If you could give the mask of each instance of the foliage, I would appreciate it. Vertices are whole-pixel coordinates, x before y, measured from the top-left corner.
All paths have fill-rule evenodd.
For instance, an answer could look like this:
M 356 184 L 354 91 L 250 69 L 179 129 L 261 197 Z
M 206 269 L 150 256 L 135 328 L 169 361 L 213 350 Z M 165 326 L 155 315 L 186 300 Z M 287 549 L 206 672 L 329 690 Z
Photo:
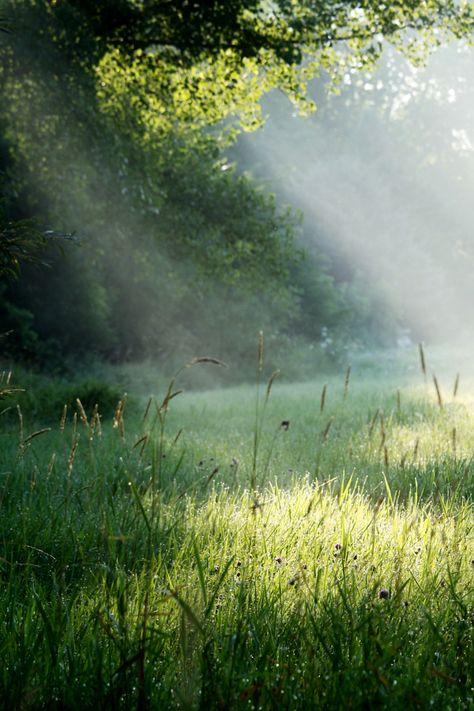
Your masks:
M 273 87 L 281 87 L 304 113 L 313 107 L 306 95 L 306 84 L 316 71 L 325 73 L 335 88 L 347 67 L 359 70 L 373 66 L 382 49 L 381 37 L 414 56 L 449 36 L 470 35 L 472 6 L 450 2 L 398 3 L 393 7 L 377 2 L 359 3 L 253 2 L 172 3 L 166 2 L 22 2 L 8 0 L 3 11 L 13 31 L 0 37 L 2 180 L 7 198 L 0 221 L 1 231 L 15 230 L 3 243 L 5 274 L 16 272 L 19 254 L 30 260 L 44 241 L 22 231 L 25 225 L 45 225 L 59 234 L 77 233 L 81 245 L 64 245 L 65 259 L 52 257 L 49 249 L 42 255 L 53 267 L 46 275 L 28 266 L 27 278 L 7 288 L 2 307 L 2 331 L 23 313 L 31 313 L 29 333 L 38 341 L 35 358 L 46 362 L 52 349 L 63 354 L 93 352 L 115 360 L 147 355 L 168 358 L 182 343 L 183 357 L 196 348 L 217 349 L 223 358 L 249 340 L 248 334 L 270 325 L 273 335 L 284 332 L 303 306 L 316 314 L 312 334 L 349 306 L 338 296 L 322 259 L 314 266 L 314 295 L 301 300 L 302 285 L 291 281 L 290 273 L 306 283 L 313 280 L 296 267 L 301 255 L 293 246 L 299 231 L 298 220 L 228 163 L 224 154 L 239 128 L 252 129 L 261 124 L 260 98 Z M 211 328 L 226 312 L 236 317 L 235 302 L 243 307 L 223 338 Z M 31 347 L 11 341 L 10 351 L 26 356 Z
M 59 422 L 65 406 L 70 414 L 78 411 L 77 398 L 89 416 L 93 411 L 96 405 L 106 417 L 111 417 L 123 395 L 123 391 L 118 386 L 93 378 L 81 378 L 77 376 L 64 381 L 20 370 L 15 373 L 15 381 L 19 386 L 13 388 L 12 394 L 3 394 L 1 402 L 2 416 L 4 423 L 8 412 L 8 418 L 10 422 L 18 419 L 18 407 L 26 422 L 39 419 L 44 423 Z
M 216 124 L 229 115 L 240 116 L 241 125 L 249 130 L 262 123 L 260 98 L 272 88 L 282 88 L 302 112 L 313 110 L 314 104 L 307 96 L 308 81 L 316 74 L 329 77 L 335 91 L 347 70 L 366 71 L 374 67 L 382 52 L 384 40 L 403 52 L 414 62 L 423 60 L 430 49 L 453 37 L 474 37 L 474 10 L 472 4 L 431 0 L 418 4 L 404 1 L 391 6 L 381 1 L 340 3 L 333 0 L 315 3 L 282 1 L 273 3 L 271 8 L 255 0 L 227 4 L 219 1 L 206 5 L 168 9 L 172 17 L 166 19 L 163 3 L 149 3 L 140 20 L 136 13 L 128 25 L 136 28 L 133 41 L 124 41 L 120 31 L 112 33 L 112 48 L 105 52 L 98 66 L 99 93 L 109 110 L 126 100 L 135 107 L 135 118 L 147 132 L 169 130 L 171 126 L 182 124 L 193 127 Z M 170 25 L 174 21 L 174 36 L 167 37 Z M 196 41 L 196 29 L 200 36 Z
M 45 247 L 45 239 L 43 235 L 36 227 L 33 221 L 27 220 L 14 223 L 10 221 L 4 225 L 0 232 L 0 276 L 8 278 L 18 278 L 20 271 L 20 261 L 32 262 L 37 259 L 36 253 Z
M 114 359 L 153 354 L 158 357 L 202 347 L 204 331 L 208 349 L 224 340 L 224 350 L 234 347 L 244 328 L 246 335 L 269 322 L 269 316 L 254 314 L 244 303 L 251 303 L 257 289 L 261 292 L 260 304 L 273 303 L 273 318 L 283 325 L 294 307 L 294 299 L 285 281 L 288 265 L 296 258 L 291 247 L 296 219 L 277 208 L 273 200 L 226 164 L 211 136 L 197 140 L 177 129 L 151 145 L 132 132 L 127 121 L 111 121 L 110 115 L 103 118 L 94 96 L 95 80 L 90 67 L 83 70 L 60 53 L 64 39 L 52 34 L 43 45 L 34 34 L 34 25 L 24 24 L 10 43 L 2 69 L 5 93 L 10 99 L 2 107 L 9 168 L 19 184 L 14 194 L 26 196 L 22 209 L 78 231 L 79 245 L 65 245 L 63 256 L 46 255 L 53 268 L 48 273 L 29 268 L 25 279 L 7 289 L 2 310 L 4 330 L 19 329 L 12 317 L 28 310 L 37 342 L 33 349 L 10 338 L 8 351 L 47 363 L 54 348 L 60 353 L 96 352 Z M 223 338 L 208 325 L 220 317 L 220 298 L 242 304 L 239 328 Z M 24 23 L 29 22 L 40 6 L 25 8 Z M 13 195 L 8 210 L 13 213 L 20 200 Z M 56 72 L 60 55 L 64 69 L 60 77 Z M 30 76 L 28 82 L 18 82 L 19 73 Z M 34 52 L 38 52 L 36 64 L 30 62 Z M 246 324 L 244 312 L 254 320 Z

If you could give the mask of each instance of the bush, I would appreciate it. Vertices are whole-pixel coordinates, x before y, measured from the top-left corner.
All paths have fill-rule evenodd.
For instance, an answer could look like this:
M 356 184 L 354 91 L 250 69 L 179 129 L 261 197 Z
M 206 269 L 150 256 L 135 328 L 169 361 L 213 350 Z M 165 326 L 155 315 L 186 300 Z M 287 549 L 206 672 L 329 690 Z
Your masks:
M 97 404 L 99 412 L 105 418 L 112 417 L 115 408 L 123 393 L 120 388 L 116 385 L 94 379 L 87 379 L 70 382 L 53 380 L 44 376 L 19 372 L 16 376 L 16 387 L 21 388 L 23 392 L 15 392 L 2 398 L 0 404 L 0 412 L 10 420 L 16 416 L 16 410 L 18 405 L 24 417 L 30 419 L 36 419 L 42 422 L 59 420 L 65 404 L 69 412 L 77 410 L 77 398 L 79 398 L 88 416 Z

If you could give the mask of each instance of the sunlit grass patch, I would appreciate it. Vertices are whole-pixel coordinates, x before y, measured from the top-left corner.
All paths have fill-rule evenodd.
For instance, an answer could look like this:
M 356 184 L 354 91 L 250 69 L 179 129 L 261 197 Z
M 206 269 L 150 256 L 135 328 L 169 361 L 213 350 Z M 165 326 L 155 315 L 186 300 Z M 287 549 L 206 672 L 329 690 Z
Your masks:
M 118 403 L 113 418 L 102 418 L 94 407 L 61 414 L 46 427 L 17 412 L 17 422 L 5 421 L 0 447 L 0 555 L 3 671 L 0 692 L 7 707 L 193 708 L 442 708 L 469 709 L 473 704 L 474 516 L 472 499 L 474 435 L 473 404 L 460 393 L 439 403 L 429 387 L 352 380 L 346 388 L 344 376 L 304 385 L 274 384 L 269 399 L 263 382 L 259 410 L 255 408 L 255 388 L 242 387 L 208 393 L 179 394 L 179 383 L 133 412 Z

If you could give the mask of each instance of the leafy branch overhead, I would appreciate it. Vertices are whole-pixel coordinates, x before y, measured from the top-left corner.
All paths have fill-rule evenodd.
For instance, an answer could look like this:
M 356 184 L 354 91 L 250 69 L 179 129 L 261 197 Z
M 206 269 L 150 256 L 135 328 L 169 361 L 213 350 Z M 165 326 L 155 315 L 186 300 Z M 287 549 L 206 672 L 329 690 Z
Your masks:
M 154 0 L 145 3 L 103 0 L 99 2 L 69 2 L 55 3 L 65 19 L 70 21 L 72 13 L 102 46 L 117 46 L 129 53 L 154 47 L 172 52 L 176 62 L 189 65 L 204 58 L 215 57 L 230 49 L 240 60 L 256 58 L 263 66 L 270 56 L 290 65 L 300 64 L 306 57 L 335 46 L 338 42 L 349 42 L 352 49 L 365 50 L 382 37 L 399 46 L 413 38 L 413 30 L 421 34 L 417 41 L 421 44 L 451 36 L 462 37 L 473 33 L 473 3 L 450 0 L 425 0 L 421 2 L 410 0 L 388 3 L 383 0 L 348 0 L 275 0 L 271 3 L 260 0 L 209 0 L 202 2 Z
M 99 3 L 89 17 L 92 31 L 98 33 L 105 49 L 98 64 L 99 94 L 109 109 L 123 100 L 124 92 L 132 91 L 134 105 L 144 125 L 165 129 L 177 124 L 216 124 L 230 114 L 238 115 L 244 128 L 251 129 L 258 127 L 262 120 L 259 103 L 263 94 L 276 87 L 281 88 L 302 111 L 311 111 L 315 107 L 306 95 L 308 80 L 323 71 L 335 89 L 348 69 L 371 70 L 381 55 L 384 41 L 392 44 L 415 62 L 423 60 L 432 48 L 449 39 L 463 37 L 472 42 L 474 30 L 474 4 L 440 0 L 388 3 L 377 0 L 358 2 L 280 0 L 272 3 L 252 1 L 226 2 L 217 0 L 209 3 L 173 3 L 151 2 L 139 10 L 122 3 L 123 17 L 113 26 L 106 25 L 106 8 Z
M 74 233 L 67 234 L 53 230 L 41 230 L 33 219 L 25 219 L 0 225 L 0 278 L 16 279 L 20 276 L 21 264 L 32 263 L 48 267 L 48 261 L 43 258 L 41 253 L 57 239 L 56 246 L 61 247 L 61 240 L 74 240 Z

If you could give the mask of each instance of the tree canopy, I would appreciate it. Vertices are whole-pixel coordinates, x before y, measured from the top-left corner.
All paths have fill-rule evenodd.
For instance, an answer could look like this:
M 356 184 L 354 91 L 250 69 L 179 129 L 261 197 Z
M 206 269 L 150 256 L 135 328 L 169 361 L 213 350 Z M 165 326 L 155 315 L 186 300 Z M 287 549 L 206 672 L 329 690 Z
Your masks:
M 26 264 L 27 278 L 4 288 L 2 323 L 4 330 L 17 328 L 20 314 L 30 313 L 30 344 L 48 341 L 69 352 L 87 348 L 111 357 L 169 354 L 177 343 L 189 342 L 190 351 L 203 340 L 222 352 L 266 324 L 280 334 L 300 308 L 301 292 L 313 278 L 306 272 L 300 284 L 294 274 L 302 254 L 296 245 L 299 215 L 281 206 L 248 176 L 240 174 L 227 158 L 227 150 L 238 130 L 254 130 L 262 124 L 261 98 L 273 88 L 282 89 L 303 114 L 315 108 L 307 92 L 308 81 L 318 73 L 335 92 L 347 70 L 370 70 L 388 42 L 418 62 L 434 47 L 450 38 L 473 38 L 474 4 L 447 0 L 387 3 L 379 1 L 348 2 L 295 0 L 190 2 L 146 1 L 7 0 L 3 5 L 0 41 L 0 151 L 2 275 L 17 273 L 19 257 L 34 258 L 36 246 L 47 248 L 43 259 L 51 265 L 47 274 Z M 326 298 L 317 304 L 321 289 L 315 289 L 314 305 L 321 323 L 330 324 L 346 306 L 337 294 L 325 259 L 315 265 L 314 283 L 324 285 Z M 63 257 L 52 252 L 44 235 L 77 232 L 78 244 L 66 245 Z M 235 328 L 224 329 L 232 312 Z M 54 284 L 54 298 L 44 283 Z

